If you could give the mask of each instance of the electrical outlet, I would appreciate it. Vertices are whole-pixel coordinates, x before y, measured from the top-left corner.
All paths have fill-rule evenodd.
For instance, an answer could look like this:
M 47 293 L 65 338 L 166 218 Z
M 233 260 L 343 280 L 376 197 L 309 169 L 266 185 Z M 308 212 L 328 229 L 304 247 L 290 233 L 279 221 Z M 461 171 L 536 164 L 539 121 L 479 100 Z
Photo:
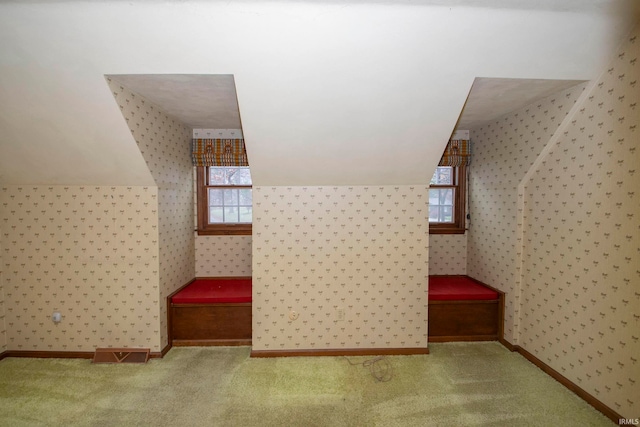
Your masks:
M 338 307 L 336 310 L 337 320 L 340 321 L 344 321 L 345 319 L 345 308 L 343 307 Z

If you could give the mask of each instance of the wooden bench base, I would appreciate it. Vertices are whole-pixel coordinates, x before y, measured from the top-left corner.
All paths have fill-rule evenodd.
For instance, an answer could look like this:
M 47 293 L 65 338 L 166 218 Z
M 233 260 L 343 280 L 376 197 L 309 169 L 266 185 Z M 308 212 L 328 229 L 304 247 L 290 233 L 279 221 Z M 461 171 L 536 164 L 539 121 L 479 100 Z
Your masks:
M 177 304 L 172 302 L 169 295 L 169 330 L 172 345 L 179 346 L 252 345 L 252 310 L 251 303 L 223 303 Z M 498 300 L 437 300 L 429 301 L 428 319 L 429 323 L 428 341 L 433 342 L 497 340 L 503 338 L 504 302 L 504 293 L 483 284 L 481 284 L 498 292 Z
M 171 304 L 171 320 L 170 324 L 172 341 L 172 345 L 179 346 L 251 345 L 252 339 L 252 310 L 251 303 L 216 303 L 214 304 Z
M 252 339 L 251 277 L 201 277 L 193 280 L 178 289 L 167 297 L 169 338 L 171 344 L 177 346 L 218 346 L 251 345 Z
M 484 301 L 479 299 L 471 301 L 435 301 L 429 302 L 429 336 L 428 340 L 432 342 L 465 341 L 484 341 L 497 340 L 499 336 L 499 301 L 495 300 Z
M 475 341 L 493 341 L 503 338 L 504 304 L 504 293 L 482 283 L 486 287 L 492 289 L 498 293 L 498 300 L 441 300 L 429 301 L 428 318 L 428 342 Z

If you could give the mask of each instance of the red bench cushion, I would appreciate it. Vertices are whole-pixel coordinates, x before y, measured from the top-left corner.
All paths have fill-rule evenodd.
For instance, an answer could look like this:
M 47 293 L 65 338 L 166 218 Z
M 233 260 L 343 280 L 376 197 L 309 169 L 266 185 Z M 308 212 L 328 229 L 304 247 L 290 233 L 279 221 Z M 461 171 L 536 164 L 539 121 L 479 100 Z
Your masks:
M 493 300 L 498 299 L 498 293 L 484 286 L 465 276 L 430 276 L 429 281 L 429 300 Z
M 172 302 L 176 304 L 226 303 L 244 303 L 252 301 L 252 283 L 251 279 L 197 279 L 172 297 Z

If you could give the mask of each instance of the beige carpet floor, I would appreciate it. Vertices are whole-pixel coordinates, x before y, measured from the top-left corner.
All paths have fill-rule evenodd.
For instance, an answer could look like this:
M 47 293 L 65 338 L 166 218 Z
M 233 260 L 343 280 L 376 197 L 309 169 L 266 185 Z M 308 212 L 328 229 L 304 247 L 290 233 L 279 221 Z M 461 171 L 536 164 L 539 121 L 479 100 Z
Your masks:
M 89 360 L 8 358 L 0 361 L 0 426 L 404 426 L 612 426 L 612 422 L 518 354 L 509 352 L 497 342 L 430 344 L 430 355 L 388 357 L 367 367 L 368 357 L 249 358 L 250 349 L 246 347 L 175 347 L 162 359 L 152 359 L 146 364 L 92 364 Z M 371 373 L 375 374 L 389 381 L 378 381 Z

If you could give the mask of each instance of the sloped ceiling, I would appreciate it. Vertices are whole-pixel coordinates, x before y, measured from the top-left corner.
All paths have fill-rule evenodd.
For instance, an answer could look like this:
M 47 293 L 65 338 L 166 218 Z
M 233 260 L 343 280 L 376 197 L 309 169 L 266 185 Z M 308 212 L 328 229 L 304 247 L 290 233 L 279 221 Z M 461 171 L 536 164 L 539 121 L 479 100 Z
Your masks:
M 136 75 L 114 75 L 108 76 L 158 106 L 167 114 L 177 119 L 187 126 L 193 129 L 209 128 L 222 129 L 241 129 L 241 123 L 233 75 L 156 75 L 138 74 Z
M 584 82 L 579 80 L 517 79 L 493 78 L 476 78 L 473 84 L 457 124 L 457 129 L 471 129 L 484 123 L 531 104 L 536 101 Z
M 367 2 L 363 1 L 253 2 L 129 1 L 0 3 L 0 184 L 153 185 L 153 180 L 105 83 L 104 75 L 159 74 L 233 75 L 255 185 L 343 185 L 426 184 L 454 127 L 476 77 L 507 79 L 588 80 L 597 76 L 620 40 L 637 20 L 638 5 L 636 1 L 592 0 L 563 2 L 562 8 L 549 1 L 511 2 L 494 0 L 489 2 L 463 1 Z

